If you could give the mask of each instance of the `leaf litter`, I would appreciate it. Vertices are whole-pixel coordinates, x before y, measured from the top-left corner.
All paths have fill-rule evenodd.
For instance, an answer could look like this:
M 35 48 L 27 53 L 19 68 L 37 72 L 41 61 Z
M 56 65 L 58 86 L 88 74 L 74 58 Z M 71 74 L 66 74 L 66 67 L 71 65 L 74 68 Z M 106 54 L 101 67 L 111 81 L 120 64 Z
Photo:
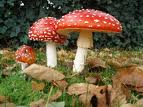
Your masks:
M 109 67 L 108 65 L 112 66 L 117 70 L 117 74 L 113 76 L 113 82 L 111 87 L 110 83 L 107 87 L 106 85 L 102 86 L 94 85 L 98 79 L 99 78 L 94 77 L 90 77 L 90 76 L 85 78 L 88 83 L 75 83 L 71 85 L 68 88 L 68 83 L 64 80 L 65 76 L 63 74 L 56 70 L 46 67 L 40 65 L 34 64 L 30 66 L 24 70 L 24 73 L 31 76 L 35 79 L 40 80 L 44 80 L 50 82 L 61 90 L 66 90 L 67 88 L 67 93 L 70 95 L 75 95 L 79 96 L 79 100 L 82 102 L 85 107 L 96 107 L 94 106 L 101 107 L 109 107 L 109 106 L 113 107 L 117 107 L 117 105 L 121 105 L 121 107 L 135 107 L 141 104 L 138 104 L 138 100 L 136 104 L 131 104 L 127 103 L 127 100 L 130 99 L 130 87 L 138 92 L 142 92 L 142 80 L 143 82 L 142 75 L 142 66 L 137 66 L 142 64 L 143 63 L 142 59 L 138 58 L 129 57 L 127 56 L 123 57 L 119 54 L 118 53 L 118 57 L 114 57 L 110 49 L 107 49 L 102 52 L 101 52 L 97 55 L 95 55 L 93 52 L 93 56 L 98 56 L 100 56 L 96 59 L 95 57 L 87 60 L 87 64 L 89 65 L 89 69 L 97 70 L 98 71 L 102 71 L 101 68 L 105 69 Z M 67 59 L 70 58 L 68 59 L 73 59 L 75 54 L 71 52 L 67 54 L 67 52 L 63 50 L 59 53 L 57 54 L 60 56 L 58 60 L 62 60 L 64 64 L 65 57 L 70 63 L 71 61 Z M 44 87 L 45 86 L 35 82 L 31 84 L 35 87 L 32 89 L 37 90 L 43 90 Z M 63 91 L 58 91 L 52 96 L 51 97 L 51 101 L 55 101 L 61 96 L 62 92 Z M 37 106 L 30 106 L 33 107 L 44 107 L 45 101 L 41 100 L 42 101 L 36 102 Z M 53 102 L 58 105 L 59 102 Z M 61 107 L 63 106 L 64 107 L 64 104 L 62 103 Z M 142 101 L 139 102 L 142 104 Z M 104 59 L 105 57 L 108 59 Z M 96 68 L 100 68 L 100 69 L 96 69 Z M 114 77 L 118 77 L 118 79 L 116 78 Z
M 58 71 L 51 68 L 39 65 L 35 64 L 33 64 L 31 65 L 25 69 L 24 69 L 23 73 L 24 73 L 38 80 L 44 80 L 49 82 L 53 81 L 60 80 L 64 79 L 65 77 L 63 74 Z

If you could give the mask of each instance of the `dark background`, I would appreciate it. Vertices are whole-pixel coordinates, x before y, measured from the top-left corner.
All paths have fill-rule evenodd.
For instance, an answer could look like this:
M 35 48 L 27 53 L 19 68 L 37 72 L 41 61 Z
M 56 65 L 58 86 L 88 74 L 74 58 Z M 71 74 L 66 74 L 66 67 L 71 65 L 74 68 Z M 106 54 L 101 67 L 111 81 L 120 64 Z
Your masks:
M 63 15 L 71 11 L 84 8 L 97 9 L 108 13 L 112 15 L 118 19 L 121 23 L 123 27 L 123 32 L 120 34 L 94 33 L 94 46 L 97 48 L 111 47 L 129 49 L 142 48 L 143 46 L 143 0 L 49 0 L 17 0 L 0 0 L 0 48 L 10 47 L 12 48 L 16 48 L 23 44 L 34 45 L 32 46 L 39 47 L 44 45 L 44 43 L 39 42 L 35 42 L 28 40 L 27 34 L 28 32 L 29 26 L 34 22 L 39 19 L 39 18 L 52 16 L 53 17 L 59 18 Z M 68 38 L 68 39 L 64 46 L 68 46 L 70 48 L 76 45 L 76 42 L 77 36 L 70 38 Z M 73 34 L 71 35 L 75 35 L 77 34 Z M 114 36 L 109 36 L 112 35 Z

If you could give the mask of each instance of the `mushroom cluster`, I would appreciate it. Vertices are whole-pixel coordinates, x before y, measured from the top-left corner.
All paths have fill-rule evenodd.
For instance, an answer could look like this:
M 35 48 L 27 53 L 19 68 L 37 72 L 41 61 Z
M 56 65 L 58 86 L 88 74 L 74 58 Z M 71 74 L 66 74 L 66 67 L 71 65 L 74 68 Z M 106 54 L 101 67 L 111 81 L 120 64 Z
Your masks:
M 58 66 L 57 65 L 57 60 L 56 45 L 58 44 L 62 44 L 64 43 L 66 39 L 65 36 L 60 35 L 56 33 L 57 26 L 57 22 L 56 18 L 50 17 L 44 17 L 46 18 L 42 18 L 37 21 L 34 23 L 32 25 L 29 30 L 29 34 L 28 35 L 30 40 L 39 41 L 46 42 L 46 50 L 47 62 L 47 66 L 52 67 Z
M 67 36 L 70 32 L 78 32 L 80 33 L 78 38 L 77 45 L 78 47 L 74 62 L 73 69 L 74 72 L 81 72 L 84 68 L 88 48 L 92 48 L 93 46 L 93 41 L 92 32 L 113 32 L 117 33 L 122 31 L 122 27 L 119 21 L 114 17 L 113 16 L 101 11 L 90 9 L 84 9 L 80 10 L 76 10 L 65 15 L 59 20 L 58 21 L 57 27 L 57 31 L 59 34 Z
M 118 33 L 122 31 L 122 27 L 119 21 L 113 16 L 109 14 L 98 10 L 90 9 L 84 9 L 80 10 L 76 10 L 67 14 L 63 16 L 58 21 L 56 18 L 50 17 L 45 17 L 40 19 L 32 24 L 32 25 L 29 29 L 28 35 L 30 40 L 46 42 L 46 50 L 47 62 L 47 66 L 52 67 L 56 67 L 57 65 L 57 58 L 56 45 L 59 44 L 63 44 L 65 41 L 67 37 L 70 32 L 79 32 L 79 36 L 77 42 L 77 50 L 73 66 L 73 71 L 76 72 L 81 72 L 84 68 L 85 63 L 88 49 L 93 47 L 93 37 L 92 33 L 95 32 L 111 32 Z M 15 58 L 17 59 L 21 59 L 20 55 Z M 18 53 L 20 52 L 16 52 L 16 55 L 20 54 Z M 30 56 L 29 59 L 30 61 Z M 19 61 L 22 62 L 24 61 Z
M 16 62 L 21 63 L 21 69 L 23 70 L 28 66 L 31 64 L 32 64 L 36 61 L 36 57 L 35 52 L 32 47 L 25 45 L 23 45 L 15 52 Z

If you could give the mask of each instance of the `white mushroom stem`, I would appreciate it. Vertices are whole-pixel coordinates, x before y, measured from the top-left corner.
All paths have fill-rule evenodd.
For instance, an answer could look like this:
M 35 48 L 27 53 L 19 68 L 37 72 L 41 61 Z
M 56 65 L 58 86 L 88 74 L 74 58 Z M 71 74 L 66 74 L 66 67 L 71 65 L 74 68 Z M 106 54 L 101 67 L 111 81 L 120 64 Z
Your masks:
M 21 70 L 24 70 L 27 66 L 28 68 L 29 64 L 21 62 L 20 61 L 21 66 Z
M 78 48 L 76 54 L 73 67 L 73 72 L 82 72 L 82 71 L 84 68 L 86 60 L 88 48 L 94 47 L 93 46 L 92 32 L 86 30 L 82 30 L 81 32 L 80 30 L 80 33 L 77 43 Z
M 78 47 L 75 58 L 73 68 L 73 72 L 80 72 L 84 69 L 85 61 L 86 61 L 87 51 L 89 49 L 83 48 Z
M 56 67 L 57 65 L 57 58 L 56 45 L 55 43 L 47 42 L 46 45 L 46 50 L 47 62 L 47 66 L 50 67 Z

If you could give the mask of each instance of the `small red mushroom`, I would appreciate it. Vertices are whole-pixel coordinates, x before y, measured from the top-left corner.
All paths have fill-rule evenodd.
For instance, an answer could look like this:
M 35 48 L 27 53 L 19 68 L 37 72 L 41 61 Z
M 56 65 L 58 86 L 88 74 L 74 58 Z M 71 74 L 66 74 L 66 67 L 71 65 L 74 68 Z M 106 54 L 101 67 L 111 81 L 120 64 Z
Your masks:
M 16 62 L 21 63 L 21 68 L 22 70 L 26 68 L 28 65 L 33 64 L 36 60 L 36 56 L 34 50 L 33 51 L 32 47 L 24 45 L 22 46 L 15 52 Z
M 34 23 L 32 25 L 29 30 L 29 35 L 28 35 L 30 40 L 39 41 L 46 42 L 46 50 L 47 62 L 47 66 L 52 67 L 58 66 L 57 65 L 57 60 L 56 45 L 58 44 L 62 44 L 64 43 L 66 39 L 65 36 L 62 36 L 56 33 L 57 23 L 57 22 L 56 18 L 50 17 L 44 17 L 46 18 L 42 18 L 37 21 Z
M 83 9 L 81 10 L 76 10 L 65 15 L 59 20 L 58 21 L 57 28 L 57 32 L 62 35 L 68 35 L 68 33 L 73 32 L 78 32 L 80 33 L 79 36 L 77 43 L 78 48 L 77 51 L 75 58 L 73 67 L 73 71 L 77 72 L 81 72 L 84 68 L 85 61 L 87 54 L 87 49 L 93 47 L 93 41 L 92 32 L 115 32 L 117 33 L 122 31 L 122 27 L 119 21 L 114 17 L 104 12 L 92 9 Z

